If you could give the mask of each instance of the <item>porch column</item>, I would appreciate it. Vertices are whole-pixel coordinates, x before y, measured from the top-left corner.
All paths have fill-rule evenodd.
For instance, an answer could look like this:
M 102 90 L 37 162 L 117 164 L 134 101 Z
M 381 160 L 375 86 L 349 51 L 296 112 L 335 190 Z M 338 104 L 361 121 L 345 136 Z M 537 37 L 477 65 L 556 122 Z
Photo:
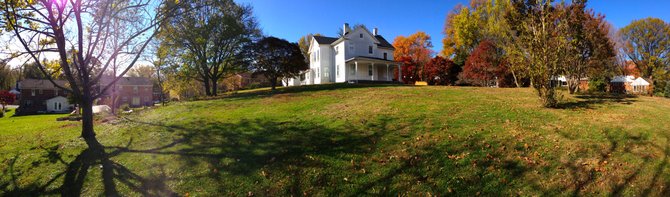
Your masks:
M 402 83 L 403 83 L 402 71 L 401 66 L 402 65 L 398 65 L 398 81 Z
M 387 81 L 391 81 L 393 80 L 389 78 L 389 64 L 386 64 L 387 69 L 386 70 L 386 79 Z
M 372 70 L 372 75 L 370 76 L 372 81 L 376 80 L 375 79 L 375 73 L 376 69 L 374 63 L 370 63 L 372 64 L 370 65 Z M 369 70 L 368 72 L 370 72 Z
M 355 65 L 354 74 L 354 80 L 358 80 L 357 74 L 358 68 L 358 62 L 356 61 L 354 61 Z

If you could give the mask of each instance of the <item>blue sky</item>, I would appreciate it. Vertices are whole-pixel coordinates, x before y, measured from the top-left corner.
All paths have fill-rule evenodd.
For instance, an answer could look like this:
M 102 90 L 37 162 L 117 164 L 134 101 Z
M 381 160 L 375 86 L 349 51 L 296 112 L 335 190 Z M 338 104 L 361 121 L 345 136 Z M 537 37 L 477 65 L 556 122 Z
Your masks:
M 397 35 L 408 35 L 418 31 L 423 31 L 431 35 L 435 52 L 439 52 L 442 47 L 441 41 L 443 37 L 442 32 L 446 15 L 459 3 L 468 5 L 469 0 L 448 0 L 444 1 L 428 0 L 340 0 L 336 1 L 332 0 L 235 0 L 238 2 L 250 4 L 254 7 L 255 15 L 258 19 L 265 34 L 289 40 L 295 42 L 302 36 L 309 33 L 320 33 L 329 36 L 335 36 L 336 31 L 346 22 L 352 25 L 360 23 L 365 25 L 369 28 L 377 27 L 381 35 L 391 42 Z M 623 27 L 634 20 L 649 17 L 657 17 L 670 22 L 670 1 L 666 0 L 592 0 L 587 4 L 596 11 L 606 15 L 606 19 L 617 28 Z

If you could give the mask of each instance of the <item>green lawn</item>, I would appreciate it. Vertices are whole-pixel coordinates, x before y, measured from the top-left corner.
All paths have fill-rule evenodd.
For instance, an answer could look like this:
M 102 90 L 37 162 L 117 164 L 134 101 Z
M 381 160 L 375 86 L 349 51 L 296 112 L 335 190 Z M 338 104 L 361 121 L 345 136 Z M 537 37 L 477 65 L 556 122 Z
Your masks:
M 215 100 L 178 103 L 125 116 L 115 123 L 99 124 L 96 129 L 101 144 L 105 146 L 107 161 L 114 167 L 106 173 L 86 148 L 86 143 L 78 138 L 79 123 L 55 122 L 56 115 L 0 118 L 0 195 L 76 195 L 93 196 L 119 193 L 124 196 L 187 196 L 282 196 L 295 195 L 322 196 L 397 195 L 503 195 L 541 196 L 546 195 L 627 195 L 670 196 L 670 168 L 667 163 L 670 145 L 670 99 L 643 97 L 585 96 L 573 97 L 566 94 L 561 109 L 542 109 L 533 89 L 503 89 L 456 87 L 366 86 L 337 84 L 329 85 L 279 89 L 277 94 L 268 94 L 267 90 L 246 92 Z

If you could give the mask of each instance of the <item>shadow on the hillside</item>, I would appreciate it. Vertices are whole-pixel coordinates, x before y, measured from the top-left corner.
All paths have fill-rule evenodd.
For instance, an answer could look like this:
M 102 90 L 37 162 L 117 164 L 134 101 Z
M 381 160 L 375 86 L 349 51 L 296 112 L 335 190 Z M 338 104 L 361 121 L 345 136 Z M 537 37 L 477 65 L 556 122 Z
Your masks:
M 670 156 L 670 138 L 665 135 L 666 141 L 664 146 L 655 144 L 644 137 L 610 131 L 605 131 L 609 147 L 601 150 L 599 146 L 587 147 L 577 147 L 570 160 L 560 166 L 568 176 L 564 177 L 566 181 L 573 184 L 566 185 L 554 189 L 558 191 L 571 191 L 572 196 L 597 195 L 620 196 L 627 196 L 632 193 L 623 193 L 628 189 L 633 189 L 633 191 L 639 191 L 641 196 L 666 196 L 670 195 L 670 181 L 665 176 L 664 169 L 668 168 L 668 156 Z M 636 159 L 640 159 L 641 163 L 636 164 L 620 161 L 616 161 L 621 163 L 614 163 L 611 158 L 614 154 L 619 155 L 636 155 Z M 636 185 L 632 182 L 651 177 L 640 177 L 641 172 L 654 168 L 651 179 L 647 185 Z M 647 150 L 642 153 L 632 147 L 646 147 L 652 150 Z M 572 137 L 566 133 L 558 133 L 570 140 L 579 140 Z M 660 151 L 662 155 L 654 155 L 655 151 Z M 659 160 L 657 157 L 663 157 Z M 595 153 L 595 157 L 591 156 Z M 609 190 L 607 186 L 611 186 Z
M 556 107 L 559 109 L 597 109 L 598 105 L 607 104 L 619 104 L 630 105 L 638 100 L 634 99 L 638 97 L 634 95 L 618 94 L 586 94 L 582 95 L 575 96 L 577 99 L 577 101 L 562 102 Z
M 224 98 L 252 98 L 267 97 L 279 94 L 307 92 L 322 91 L 344 89 L 366 88 L 375 87 L 384 87 L 403 86 L 403 84 L 396 83 L 382 84 L 360 84 L 338 83 L 331 84 L 311 85 L 294 86 L 290 87 L 279 88 L 273 91 L 268 89 L 266 90 L 259 90 L 247 92 L 231 93 L 220 96 L 214 97 L 208 97 L 203 100 L 217 99 Z
M 74 160 L 69 162 L 58 152 L 58 148 L 43 148 L 45 162 L 62 164 L 65 170 L 43 185 L 31 185 L 18 187 L 16 182 L 0 183 L 1 188 L 9 188 L 5 195 L 45 195 L 80 196 L 91 180 L 100 181 L 104 187 L 104 196 L 119 196 L 118 185 L 145 196 L 174 196 L 179 195 L 167 186 L 168 182 L 178 179 L 189 181 L 196 181 L 202 179 L 211 179 L 220 185 L 211 188 L 219 189 L 218 194 L 239 186 L 227 180 L 231 176 L 254 177 L 261 168 L 272 168 L 271 173 L 293 175 L 289 191 L 280 191 L 289 194 L 303 194 L 302 188 L 304 184 L 327 186 L 327 177 L 317 180 L 302 180 L 301 171 L 308 168 L 329 169 L 328 164 L 309 157 L 316 156 L 339 158 L 348 162 L 346 155 L 354 155 L 374 151 L 375 143 L 384 134 L 385 122 L 370 127 L 365 131 L 360 131 L 350 128 L 343 132 L 324 127 L 318 124 L 305 121 L 280 122 L 258 119 L 243 120 L 234 124 L 202 119 L 191 122 L 186 126 L 167 125 L 126 119 L 129 123 L 161 128 L 167 132 L 173 132 L 179 138 L 163 142 L 157 147 L 146 147 L 135 145 L 131 138 L 124 146 L 104 146 L 95 140 L 87 141 L 88 148 L 82 151 Z M 205 170 L 210 172 L 204 177 L 173 177 L 162 170 L 163 166 L 145 166 L 153 175 L 143 176 L 113 158 L 126 154 L 167 155 L 176 156 L 175 165 L 182 165 L 178 169 L 189 170 Z M 206 162 L 212 169 L 191 169 L 195 165 Z M 275 191 L 260 188 L 254 193 L 264 193 L 271 196 Z M 90 178 L 92 172 L 100 169 L 101 177 Z M 54 186 L 58 179 L 63 181 L 60 187 Z M 16 174 L 10 166 L 6 174 Z

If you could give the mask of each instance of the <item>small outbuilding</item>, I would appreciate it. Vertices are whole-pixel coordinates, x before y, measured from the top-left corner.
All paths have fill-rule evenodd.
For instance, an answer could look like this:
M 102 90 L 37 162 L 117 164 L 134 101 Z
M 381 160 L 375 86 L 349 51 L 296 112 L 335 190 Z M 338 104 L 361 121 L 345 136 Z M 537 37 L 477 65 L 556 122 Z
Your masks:
M 71 111 L 72 107 L 66 98 L 62 96 L 59 96 L 46 100 L 46 108 L 48 113 L 66 113 L 70 111 Z
M 635 94 L 647 94 L 650 86 L 650 83 L 641 77 L 635 77 L 630 75 L 628 76 L 617 76 L 613 78 L 610 82 L 610 92 L 616 93 Z

